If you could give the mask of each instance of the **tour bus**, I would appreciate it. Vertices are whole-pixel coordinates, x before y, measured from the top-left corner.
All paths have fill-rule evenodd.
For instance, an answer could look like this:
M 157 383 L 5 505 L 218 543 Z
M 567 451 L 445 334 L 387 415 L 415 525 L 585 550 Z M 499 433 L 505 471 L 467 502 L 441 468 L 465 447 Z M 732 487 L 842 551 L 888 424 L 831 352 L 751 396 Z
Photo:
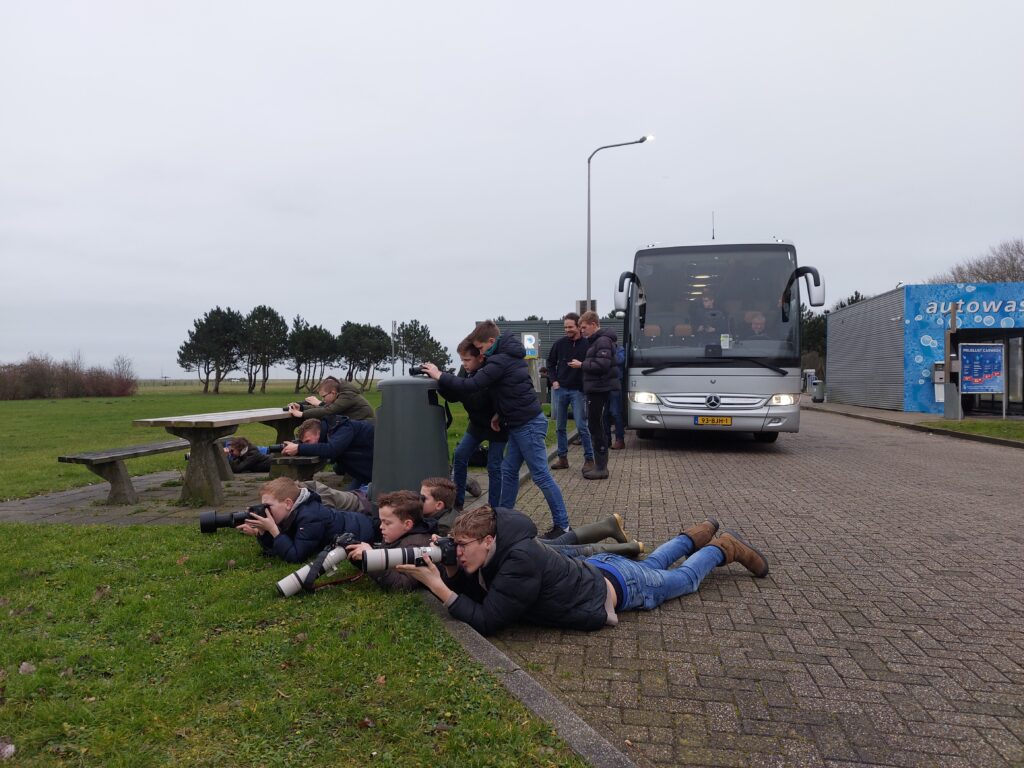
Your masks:
M 645 439 L 670 430 L 701 430 L 749 432 L 760 442 L 775 442 L 779 433 L 799 431 L 799 400 L 802 387 L 800 361 L 800 324 L 801 284 L 806 284 L 805 304 L 820 306 L 825 302 L 824 285 L 815 267 L 798 266 L 796 248 L 786 241 L 757 244 L 718 244 L 647 248 L 636 252 L 633 270 L 621 273 L 615 297 L 615 309 L 625 312 L 623 346 L 626 352 L 624 403 L 628 426 Z

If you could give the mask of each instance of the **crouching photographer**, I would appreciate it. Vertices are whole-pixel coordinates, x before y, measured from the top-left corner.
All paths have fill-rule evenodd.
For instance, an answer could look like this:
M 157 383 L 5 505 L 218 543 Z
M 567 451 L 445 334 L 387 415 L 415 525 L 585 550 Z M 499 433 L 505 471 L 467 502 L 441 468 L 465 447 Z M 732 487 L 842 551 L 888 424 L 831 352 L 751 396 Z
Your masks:
M 260 487 L 261 500 L 266 509 L 266 514 L 262 516 L 249 515 L 237 528 L 241 533 L 257 538 L 265 554 L 279 557 L 287 562 L 302 562 L 322 550 L 340 534 L 349 533 L 359 542 L 375 541 L 376 533 L 373 521 L 364 513 L 347 510 L 338 510 L 323 504 L 320 496 L 290 479 L 282 477 L 267 482 Z
M 431 544 L 432 527 L 423 521 L 422 514 L 423 504 L 419 495 L 409 491 L 397 491 L 379 495 L 378 502 L 382 546 L 389 549 L 427 546 Z M 348 559 L 361 566 L 384 589 L 396 591 L 411 591 L 418 587 L 417 579 L 393 569 L 379 571 L 365 567 L 364 559 L 369 557 L 377 551 L 367 542 L 347 546 Z

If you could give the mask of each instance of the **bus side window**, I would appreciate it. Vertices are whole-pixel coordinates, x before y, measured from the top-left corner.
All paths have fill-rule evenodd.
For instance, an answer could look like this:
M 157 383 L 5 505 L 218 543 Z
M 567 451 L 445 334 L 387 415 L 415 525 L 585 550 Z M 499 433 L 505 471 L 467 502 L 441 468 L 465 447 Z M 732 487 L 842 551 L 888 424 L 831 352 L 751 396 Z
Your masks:
M 646 346 L 653 346 L 660 342 L 661 334 L 661 325 L 649 324 L 644 327 L 643 334 L 647 342 Z

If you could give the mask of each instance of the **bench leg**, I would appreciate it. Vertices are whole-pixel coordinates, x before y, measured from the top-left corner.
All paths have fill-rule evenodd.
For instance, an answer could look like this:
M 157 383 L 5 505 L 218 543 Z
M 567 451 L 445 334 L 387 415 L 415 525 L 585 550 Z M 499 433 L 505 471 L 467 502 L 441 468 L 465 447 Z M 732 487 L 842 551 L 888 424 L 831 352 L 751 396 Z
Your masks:
M 126 505 L 138 503 L 138 496 L 133 486 L 125 465 L 123 461 L 118 460 L 111 462 L 93 465 L 86 465 L 88 469 L 111 484 L 106 504 L 117 505 Z

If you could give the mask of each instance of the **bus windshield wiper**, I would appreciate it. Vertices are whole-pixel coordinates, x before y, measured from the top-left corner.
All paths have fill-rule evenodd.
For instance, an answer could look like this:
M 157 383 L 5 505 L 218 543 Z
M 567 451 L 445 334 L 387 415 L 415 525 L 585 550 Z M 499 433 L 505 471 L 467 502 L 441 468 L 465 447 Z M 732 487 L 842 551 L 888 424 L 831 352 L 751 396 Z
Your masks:
M 733 356 L 705 357 L 659 364 L 643 370 L 641 375 L 648 375 L 672 368 L 679 368 L 700 365 L 706 365 L 729 361 L 747 361 L 766 368 L 783 376 L 788 375 L 788 371 L 756 357 Z

